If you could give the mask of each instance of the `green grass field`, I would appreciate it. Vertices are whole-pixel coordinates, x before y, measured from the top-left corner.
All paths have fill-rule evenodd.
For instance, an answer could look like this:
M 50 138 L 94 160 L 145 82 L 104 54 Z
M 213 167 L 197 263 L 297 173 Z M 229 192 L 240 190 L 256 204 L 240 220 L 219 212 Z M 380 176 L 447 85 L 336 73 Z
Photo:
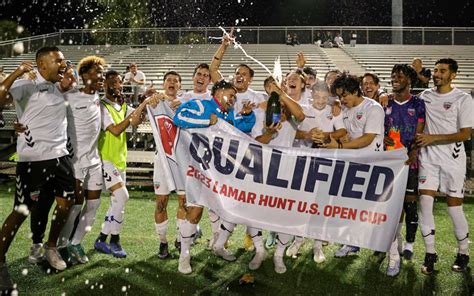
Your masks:
M 274 272 L 270 255 L 259 270 L 253 273 L 256 282 L 252 285 L 239 285 L 239 278 L 249 271 L 247 265 L 254 253 L 243 250 L 243 227 L 239 226 L 230 241 L 230 250 L 237 254 L 238 260 L 231 264 L 216 257 L 205 247 L 211 232 L 207 214 L 203 218 L 201 224 L 204 235 L 193 248 L 192 264 L 194 272 L 190 275 L 182 275 L 177 271 L 178 253 L 170 244 L 172 259 L 160 260 L 156 255 L 158 246 L 153 217 L 155 204 L 152 192 L 131 191 L 131 198 L 126 207 L 126 220 L 121 236 L 122 244 L 128 253 L 127 259 L 115 259 L 109 255 L 99 254 L 93 250 L 93 242 L 100 229 L 101 220 L 108 206 L 108 197 L 104 195 L 95 225 L 83 243 L 91 263 L 71 267 L 64 272 L 48 274 L 46 267 L 30 265 L 27 260 L 31 241 L 29 237 L 29 218 L 23 225 L 11 247 L 7 257 L 11 274 L 18 287 L 19 294 L 44 295 L 116 295 L 188 295 L 192 294 L 209 295 L 344 295 L 474 295 L 474 286 L 471 273 L 462 274 L 451 272 L 451 265 L 454 260 L 456 243 L 444 200 L 439 200 L 435 204 L 437 247 L 440 260 L 436 265 L 437 273 L 427 277 L 419 271 L 424 256 L 422 240 L 419 234 L 415 245 L 415 256 L 413 262 L 403 262 L 400 275 L 395 278 L 385 277 L 386 261 L 380 266 L 370 259 L 372 251 L 363 250 L 360 255 L 342 259 L 332 258 L 337 246 L 331 245 L 325 248 L 327 261 L 319 266 L 312 260 L 311 245 L 308 241 L 304 246 L 302 254 L 297 259 L 285 258 L 288 273 L 281 275 Z M 0 185 L 0 218 L 2 222 L 12 208 L 14 184 L 10 182 Z M 470 229 L 474 229 L 474 200 L 467 200 L 465 207 Z M 174 216 L 170 221 L 169 242 L 175 241 Z M 175 213 L 177 202 L 174 198 L 169 204 L 169 213 Z

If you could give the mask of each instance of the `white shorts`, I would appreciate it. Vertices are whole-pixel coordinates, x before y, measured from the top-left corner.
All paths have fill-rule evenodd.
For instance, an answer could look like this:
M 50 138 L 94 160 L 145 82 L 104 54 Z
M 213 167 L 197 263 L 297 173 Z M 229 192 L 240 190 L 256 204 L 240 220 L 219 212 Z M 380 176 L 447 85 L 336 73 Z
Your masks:
M 96 191 L 98 190 L 102 190 L 103 186 L 103 182 L 102 165 L 101 163 L 85 168 L 74 168 L 75 178 L 83 183 L 83 189 L 88 190 L 92 190 Z
M 108 161 L 102 161 L 103 175 L 103 180 L 105 187 L 105 189 L 108 189 L 116 184 L 122 182 L 125 186 L 126 182 L 126 172 L 124 171 L 120 171 L 120 170 L 116 168 L 114 164 Z
M 169 188 L 167 184 L 168 183 L 164 181 L 166 177 L 164 173 L 163 166 L 161 160 L 161 158 L 156 155 L 155 154 L 154 161 L 153 182 L 154 187 L 154 191 L 156 195 L 167 195 L 171 193 L 172 192 Z M 177 191 L 177 195 L 182 195 L 186 193 L 183 191 Z
M 466 169 L 465 166 L 459 167 L 443 165 L 444 166 L 430 163 L 420 163 L 419 174 L 418 181 L 419 179 L 418 190 L 437 190 L 451 197 L 464 198 L 464 190 Z

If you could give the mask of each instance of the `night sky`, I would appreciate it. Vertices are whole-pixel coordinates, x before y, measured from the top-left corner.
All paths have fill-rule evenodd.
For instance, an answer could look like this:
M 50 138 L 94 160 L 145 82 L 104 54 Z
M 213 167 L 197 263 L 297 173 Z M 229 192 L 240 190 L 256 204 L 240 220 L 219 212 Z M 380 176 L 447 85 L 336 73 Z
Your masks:
M 297 0 L 289 1 L 277 0 L 273 1 L 257 0 L 212 1 L 198 0 L 163 0 L 147 1 L 133 0 L 143 4 L 138 11 L 148 22 L 149 26 L 162 27 L 216 26 L 221 25 L 228 26 L 235 25 L 235 19 L 244 19 L 237 26 L 306 25 L 324 26 L 331 25 L 349 25 L 389 26 L 391 22 L 391 1 L 375 0 Z M 0 19 L 10 19 L 18 22 L 33 34 L 50 33 L 62 28 L 83 28 L 85 24 L 90 24 L 93 19 L 99 19 L 108 10 L 103 3 L 114 2 L 120 2 L 125 0 L 102 0 L 100 5 L 93 1 L 64 0 L 60 1 L 38 0 L 26 1 L 0 0 Z M 404 26 L 469 26 L 474 27 L 474 1 L 404 0 Z

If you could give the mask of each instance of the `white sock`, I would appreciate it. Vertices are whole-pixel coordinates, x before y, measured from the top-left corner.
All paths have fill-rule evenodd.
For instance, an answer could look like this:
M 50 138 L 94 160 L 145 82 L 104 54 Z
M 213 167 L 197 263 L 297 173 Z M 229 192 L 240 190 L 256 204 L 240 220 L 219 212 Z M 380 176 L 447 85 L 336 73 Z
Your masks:
M 222 220 L 221 228 L 219 232 L 219 235 L 217 240 L 214 244 L 214 248 L 218 249 L 223 248 L 224 248 L 225 243 L 228 239 L 232 233 L 236 225 L 236 224 Z
M 101 233 L 108 235 L 111 233 L 111 223 L 110 219 L 111 215 L 112 201 L 110 201 L 110 204 L 104 220 L 103 225 L 102 223 Z
M 396 238 L 400 249 L 402 249 L 403 245 L 403 237 L 401 233 L 402 228 L 403 226 L 403 222 L 399 222 L 397 229 L 397 231 Z
M 181 226 L 180 228 L 181 244 L 181 250 L 180 257 L 190 256 L 190 247 L 197 229 L 197 224 L 192 224 L 187 220 L 185 220 Z
M 160 243 L 167 243 L 167 239 L 166 237 L 168 226 L 168 220 L 165 220 L 164 222 L 157 224 L 159 223 L 155 223 L 155 226 L 156 232 L 160 241 Z
M 58 248 L 62 248 L 66 247 L 73 230 L 75 221 L 80 212 L 82 208 L 82 205 L 78 205 L 74 204 L 70 209 L 69 213 L 68 218 L 61 231 L 60 234 L 58 241 Z
M 398 239 L 396 238 L 392 243 L 390 248 L 389 255 L 390 259 L 399 260 L 400 258 L 400 256 L 398 250 Z
M 251 227 L 247 226 L 247 232 L 251 237 L 257 253 L 265 251 L 263 241 L 263 235 L 261 229 Z
M 209 208 L 208 213 L 211 224 L 212 233 L 215 234 L 215 233 L 219 233 L 221 221 L 220 217 L 213 211 L 210 209 Z
M 461 254 L 469 255 L 469 253 L 468 224 L 464 214 L 462 205 L 460 206 L 448 207 L 448 212 L 452 220 L 456 237 L 458 241 L 458 245 L 459 251 L 457 251 Z
M 284 253 L 286 247 L 290 242 L 293 237 L 292 235 L 281 233 L 277 233 L 277 244 L 274 256 L 278 256 L 282 257 Z
M 129 198 L 129 194 L 126 187 L 121 187 L 113 191 L 113 196 L 111 206 L 111 214 L 110 218 L 111 224 L 111 234 L 114 235 L 120 234 L 121 229 L 124 221 L 124 215 L 125 205 Z
M 322 247 L 322 243 L 324 243 L 320 240 L 315 239 L 314 241 L 313 248 L 314 249 L 321 249 Z
M 178 219 L 177 217 L 176 223 L 177 233 L 176 238 L 178 242 L 182 242 L 181 241 L 180 229 L 183 224 L 185 220 L 183 219 Z
M 99 197 L 99 199 L 87 200 L 86 204 L 81 213 L 80 219 L 72 240 L 71 243 L 74 245 L 80 244 L 84 237 L 86 233 L 90 231 L 93 224 L 94 224 L 97 210 L 100 206 L 101 201 Z
M 433 213 L 433 209 L 434 197 L 427 195 L 420 195 L 420 204 L 419 223 L 422 235 L 424 240 L 426 253 L 435 254 L 435 225 Z
M 407 242 L 404 247 L 405 250 L 410 250 L 408 251 L 413 252 L 413 243 Z

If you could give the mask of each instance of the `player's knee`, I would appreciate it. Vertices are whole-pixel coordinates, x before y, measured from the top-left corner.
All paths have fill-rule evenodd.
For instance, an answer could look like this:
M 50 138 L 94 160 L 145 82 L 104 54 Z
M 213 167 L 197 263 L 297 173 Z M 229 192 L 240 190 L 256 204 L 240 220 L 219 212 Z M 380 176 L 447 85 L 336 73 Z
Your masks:
M 129 198 L 129 194 L 127 189 L 125 188 L 127 187 L 121 187 L 117 189 L 111 194 L 113 194 L 116 202 L 122 205 L 125 205 Z

